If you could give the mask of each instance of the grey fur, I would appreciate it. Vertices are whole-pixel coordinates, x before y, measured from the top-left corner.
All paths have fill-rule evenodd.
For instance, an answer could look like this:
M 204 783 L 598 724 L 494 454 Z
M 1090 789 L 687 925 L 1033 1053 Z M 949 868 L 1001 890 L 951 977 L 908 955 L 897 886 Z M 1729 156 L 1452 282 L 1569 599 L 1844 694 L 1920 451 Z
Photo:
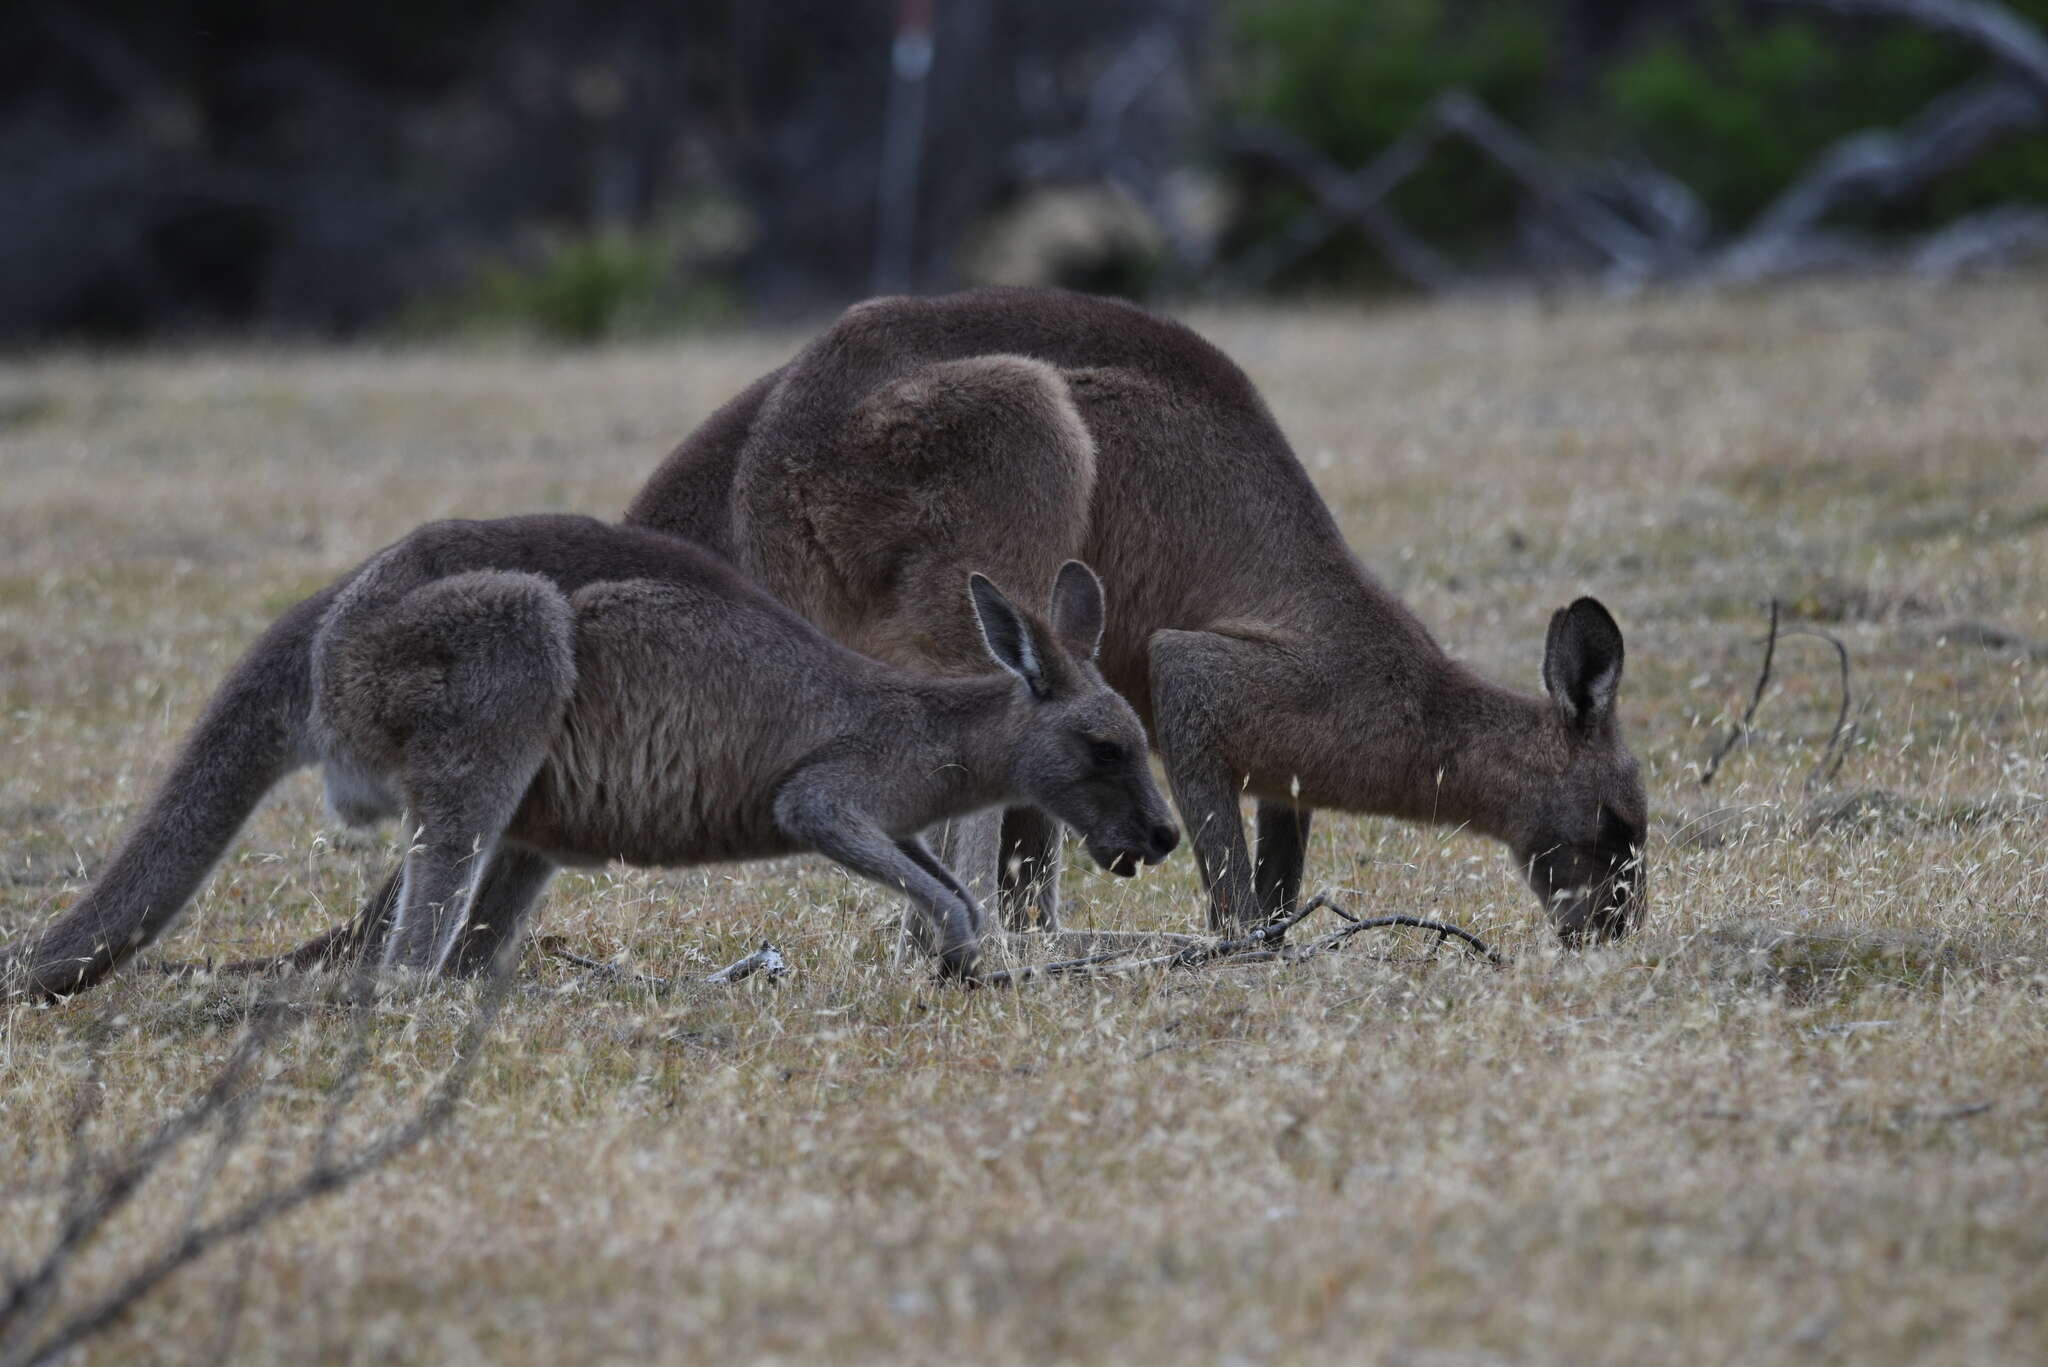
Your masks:
M 1095 857 L 1122 874 L 1164 857 L 1178 838 L 1146 764 L 1143 728 L 1089 660 L 1064 644 L 1102 617 L 1100 582 L 1082 565 L 1062 569 L 1052 623 L 1014 606 L 986 579 L 973 585 L 980 612 L 1002 624 L 1008 672 L 1028 655 L 1032 670 L 932 679 L 864 657 L 836 643 L 713 557 L 670 535 L 565 516 L 426 525 L 285 615 L 229 674 L 158 793 L 101 876 L 71 912 L 8 954 L 7 987 L 55 996 L 85 988 L 162 932 L 188 901 L 263 792 L 294 767 L 323 765 L 332 806 L 350 821 L 406 812 L 411 843 L 401 873 L 381 888 L 356 924 L 299 951 L 300 963 L 349 951 L 420 972 L 473 973 L 516 946 L 534 903 L 556 865 L 609 862 L 670 866 L 816 852 L 910 896 L 918 941 L 952 974 L 973 973 L 985 924 L 979 904 L 916 835 L 933 823 L 1025 798 L 1087 832 Z
M 884 298 L 856 306 L 782 368 L 751 385 L 673 452 L 629 507 L 626 520 L 697 538 L 836 637 L 889 660 L 945 672 L 972 657 L 969 621 L 949 587 L 963 568 L 984 568 L 1019 592 L 1045 593 L 1060 560 L 1087 559 L 1104 577 L 1114 605 L 1100 649 L 1101 670 L 1152 729 L 1207 883 L 1212 927 L 1243 927 L 1296 901 L 1312 810 L 1326 807 L 1466 826 L 1506 843 L 1567 943 L 1624 933 L 1640 910 L 1646 797 L 1614 712 L 1622 650 L 1611 616 L 1589 598 L 1556 615 L 1542 670 L 1548 693 L 1534 696 L 1488 682 L 1445 654 L 1420 621 L 1355 559 L 1255 388 L 1229 359 L 1190 330 L 1127 304 L 1051 290 L 983 290 L 930 299 Z M 1054 915 L 1055 830 L 1037 814 L 1013 812 L 1007 829 L 1012 921 Z M 1238 802 L 1246 791 L 1258 802 L 1256 865 L 1247 847 Z

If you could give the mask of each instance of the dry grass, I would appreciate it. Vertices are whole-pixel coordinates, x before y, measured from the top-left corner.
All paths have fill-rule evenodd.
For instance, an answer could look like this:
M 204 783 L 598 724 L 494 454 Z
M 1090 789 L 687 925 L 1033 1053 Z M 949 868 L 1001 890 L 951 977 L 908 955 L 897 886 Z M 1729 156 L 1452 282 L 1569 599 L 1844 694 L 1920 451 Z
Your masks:
M 620 1359 L 1377 1360 L 1412 1363 L 2037 1361 L 2048 1355 L 2048 1127 L 2041 990 L 2048 873 L 2048 664 L 1947 627 L 1970 619 L 2048 642 L 2048 366 L 2038 277 L 1942 290 L 1904 283 L 1628 303 L 1478 303 L 1406 312 L 1231 313 L 1201 322 L 1255 374 L 1361 553 L 1465 655 L 1533 683 L 1547 610 L 1580 590 L 1600 593 L 1629 632 L 1626 716 L 1654 793 L 1653 912 L 1626 948 L 1560 958 L 1499 851 L 1458 836 L 1337 817 L 1316 824 L 1310 884 L 1346 888 L 1352 906 L 1451 917 L 1496 939 L 1515 965 L 1379 961 L 1357 948 L 1313 965 L 970 995 L 888 967 L 878 898 L 819 864 L 562 879 L 547 924 L 585 950 L 679 971 L 775 937 L 795 977 L 667 1003 L 624 987 L 565 991 L 559 964 L 532 963 L 453 1128 L 382 1175 L 186 1272 L 92 1353 L 92 1361 L 211 1359 L 232 1286 L 247 1281 L 231 1350 L 249 1360 L 566 1362 Z M 668 443 L 792 344 L 776 337 L 563 357 L 398 352 L 36 359 L 0 372 L 0 933 L 67 905 L 235 651 L 288 600 L 425 516 L 547 508 L 615 512 Z M 49 1230 L 65 1157 L 64 1127 L 94 1039 L 105 1049 L 102 1143 L 135 1135 L 197 1085 L 233 1045 L 213 990 L 133 972 L 84 1000 L 0 1017 L 0 1257 L 17 1260 Z M 389 854 L 330 832 L 304 778 L 260 814 L 167 951 L 186 955 L 279 947 L 345 912 Z M 1800 786 L 1833 720 L 1833 657 L 1816 642 L 1789 640 L 1756 737 L 1703 793 L 1696 769 L 1753 679 L 1764 597 L 1846 640 L 1868 708 L 1839 783 L 1816 802 Z M 368 1132 L 436 1074 L 472 1000 L 454 989 L 383 1006 L 371 1080 L 348 1125 Z M 315 1024 L 294 1034 L 227 1194 L 302 1154 L 347 1039 Z M 1072 899 L 1094 925 L 1189 928 L 1198 903 L 1187 858 L 1132 886 L 1076 871 Z M 190 1165 L 167 1173 L 81 1271 L 74 1301 L 181 1218 Z

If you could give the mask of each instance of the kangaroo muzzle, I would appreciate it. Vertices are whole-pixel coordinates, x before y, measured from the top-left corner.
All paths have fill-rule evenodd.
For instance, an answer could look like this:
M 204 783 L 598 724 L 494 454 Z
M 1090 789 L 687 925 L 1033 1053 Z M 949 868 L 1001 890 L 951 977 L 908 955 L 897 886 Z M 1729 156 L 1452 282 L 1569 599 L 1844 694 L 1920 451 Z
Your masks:
M 1160 820 L 1147 823 L 1142 830 L 1123 841 L 1114 843 L 1091 839 L 1088 843 L 1089 853 L 1102 868 L 1120 877 L 1134 877 L 1142 867 L 1160 864 L 1179 844 L 1179 831 L 1171 821 Z
M 1640 915 L 1643 896 L 1639 865 L 1589 884 L 1553 892 L 1548 910 L 1561 943 L 1568 948 L 1581 948 L 1623 938 L 1629 934 Z

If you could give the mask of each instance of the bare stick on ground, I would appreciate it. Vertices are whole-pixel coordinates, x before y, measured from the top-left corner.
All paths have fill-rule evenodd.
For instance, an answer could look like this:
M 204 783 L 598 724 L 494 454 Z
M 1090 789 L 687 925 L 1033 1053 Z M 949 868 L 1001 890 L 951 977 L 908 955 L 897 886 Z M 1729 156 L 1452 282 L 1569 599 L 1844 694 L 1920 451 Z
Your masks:
M 286 1180 L 266 1185 L 208 1220 L 201 1217 L 211 1188 L 249 1132 L 249 1121 L 265 1090 L 260 1063 L 288 1024 L 315 1009 L 304 1002 L 257 1000 L 235 1050 L 200 1093 L 121 1157 L 105 1162 L 90 1154 L 83 1124 L 73 1128 L 74 1166 L 57 1232 L 27 1272 L 10 1275 L 0 1297 L 0 1367 L 29 1367 L 54 1361 L 118 1324 L 182 1267 L 308 1203 L 340 1191 L 415 1147 L 450 1121 L 502 1004 L 509 975 L 502 970 L 486 982 L 454 1049 L 452 1063 L 409 1115 L 351 1152 L 337 1153 L 334 1137 L 370 1057 L 365 1042 L 372 996 L 363 977 L 353 974 L 337 984 L 318 1006 L 344 1006 L 355 1018 L 358 1036 L 330 1093 L 317 1142 L 304 1168 Z M 169 1241 L 137 1258 L 105 1292 L 53 1325 L 46 1322 L 80 1256 L 106 1233 L 110 1223 L 189 1140 L 211 1129 L 216 1134 L 180 1230 Z
M 1849 720 L 1852 701 L 1850 678 L 1850 655 L 1846 644 L 1833 634 L 1813 628 L 1803 628 L 1784 632 L 1785 636 L 1798 636 L 1821 640 L 1832 646 L 1837 654 L 1839 667 L 1840 701 L 1837 715 L 1827 743 L 1806 781 L 1808 790 L 1832 780 L 1846 757 L 1848 746 L 1854 735 L 1856 725 Z
M 1710 756 L 1702 772 L 1700 782 L 1703 787 L 1710 785 L 1724 759 L 1739 744 L 1746 739 L 1771 678 L 1772 665 L 1779 632 L 1780 603 L 1774 596 L 1769 602 L 1769 629 L 1765 639 L 1762 665 L 1748 706 L 1729 734 Z
M 637 984 L 657 992 L 669 992 L 681 986 L 728 986 L 758 975 L 768 980 L 780 979 L 789 972 L 786 959 L 772 942 L 763 941 L 760 948 L 701 978 L 676 979 L 635 972 L 609 962 L 594 959 L 572 952 L 559 937 L 547 936 L 539 939 L 536 944 L 548 955 L 584 969 L 586 979 Z
M 1840 769 L 1857 728 L 1850 718 L 1853 698 L 1850 680 L 1851 659 L 1847 645 L 1834 634 L 1811 627 L 1780 629 L 1780 604 L 1774 597 L 1770 602 L 1770 621 L 1759 675 L 1748 706 L 1726 738 L 1713 751 L 1703 769 L 1700 781 L 1703 787 L 1710 784 L 1726 756 L 1750 735 L 1750 730 L 1771 679 L 1776 647 L 1780 639 L 1799 637 L 1821 640 L 1834 648 L 1838 659 L 1840 700 L 1837 715 L 1822 753 L 1807 777 L 1805 786 L 1810 790 L 1832 780 Z
M 1214 939 L 1183 945 L 1168 954 L 1132 960 L 1135 946 L 1060 961 L 986 973 L 974 980 L 978 986 L 1014 986 L 1034 979 L 1061 976 L 1101 976 L 1261 962 L 1297 962 L 1335 948 L 1360 932 L 1374 929 L 1404 927 L 1436 932 L 1439 944 L 1455 937 L 1467 950 L 1497 968 L 1506 961 L 1477 935 L 1449 923 L 1400 914 L 1358 919 L 1325 894 L 1318 894 L 1294 913 L 1240 936 Z M 1300 946 L 1284 944 L 1286 934 L 1316 911 L 1328 909 L 1348 923 L 1343 928 Z

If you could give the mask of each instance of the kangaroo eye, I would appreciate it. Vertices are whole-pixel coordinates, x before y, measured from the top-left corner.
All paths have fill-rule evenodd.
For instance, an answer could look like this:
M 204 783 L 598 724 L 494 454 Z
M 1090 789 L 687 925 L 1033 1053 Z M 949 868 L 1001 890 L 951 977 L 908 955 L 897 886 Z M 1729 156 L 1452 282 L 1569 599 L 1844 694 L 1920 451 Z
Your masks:
M 1121 764 L 1127 755 L 1123 746 L 1113 741 L 1098 740 L 1090 742 L 1091 757 L 1096 767 L 1109 768 Z

